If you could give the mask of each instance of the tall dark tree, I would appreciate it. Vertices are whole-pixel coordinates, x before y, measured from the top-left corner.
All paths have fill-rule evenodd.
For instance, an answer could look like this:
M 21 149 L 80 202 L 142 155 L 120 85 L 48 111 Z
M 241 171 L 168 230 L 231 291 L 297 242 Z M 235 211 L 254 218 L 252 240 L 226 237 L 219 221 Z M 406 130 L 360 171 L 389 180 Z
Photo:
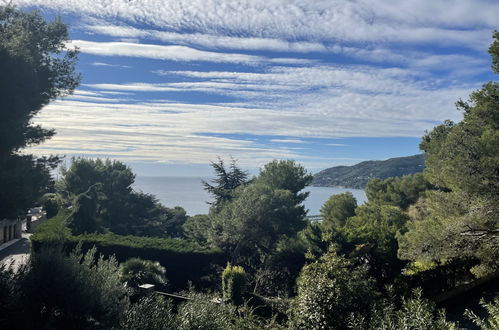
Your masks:
M 10 6 L 0 6 L 0 115 L 2 119 L 0 123 L 0 184 L 2 191 L 0 198 L 0 217 L 14 217 L 35 202 L 47 189 L 47 184 L 51 181 L 50 170 L 56 163 L 56 158 L 40 159 L 27 155 L 20 156 L 17 152 L 28 146 L 40 143 L 54 135 L 55 131 L 33 124 L 32 119 L 43 107 L 56 98 L 71 93 L 81 80 L 74 70 L 77 57 L 76 49 L 66 50 L 65 43 L 68 38 L 67 26 L 58 19 L 49 23 L 37 12 L 27 13 Z M 17 198 L 19 191 L 22 191 L 22 197 Z
M 214 198 L 214 202 L 210 203 L 215 208 L 219 206 L 223 203 L 232 200 L 236 188 L 246 183 L 248 178 L 248 173 L 239 168 L 235 159 L 231 159 L 231 163 L 227 169 L 224 162 L 221 158 L 218 158 L 218 162 L 212 162 L 211 165 L 215 173 L 216 178 L 211 181 L 211 184 L 203 180 L 202 182 L 205 188 Z
M 269 257 L 275 253 L 279 242 L 287 237 L 293 237 L 306 226 L 305 216 L 306 211 L 302 203 L 308 194 L 301 192 L 310 181 L 311 177 L 302 166 L 292 161 L 274 161 L 265 165 L 259 176 L 246 185 L 238 188 L 232 200 L 221 205 L 220 209 L 215 212 L 210 212 L 210 226 L 208 232 L 208 243 L 225 251 L 229 254 L 233 263 L 245 266 L 248 271 L 255 271 L 264 266 Z
M 427 154 L 425 177 L 434 185 L 443 191 L 428 193 L 426 199 L 418 203 L 420 219 L 414 219 L 408 223 L 408 232 L 400 238 L 400 257 L 414 261 L 433 261 L 446 262 L 457 259 L 473 258 L 480 260 L 481 264 L 473 268 L 475 274 L 481 276 L 495 271 L 499 269 L 499 153 L 499 82 L 487 82 L 480 90 L 472 93 L 468 102 L 458 101 L 457 105 L 464 115 L 463 121 L 457 123 L 447 122 L 436 127 L 424 137 L 420 147 Z M 492 67 L 498 74 L 499 42 L 499 33 L 494 32 L 494 42 L 489 50 L 492 56 Z
M 334 228 L 338 228 L 343 226 L 348 218 L 355 215 L 355 210 L 357 206 L 357 202 L 355 198 L 351 192 L 345 192 L 347 193 L 338 194 L 331 196 L 324 204 L 321 208 L 320 212 L 323 219 L 322 226 L 326 229 L 330 230 Z

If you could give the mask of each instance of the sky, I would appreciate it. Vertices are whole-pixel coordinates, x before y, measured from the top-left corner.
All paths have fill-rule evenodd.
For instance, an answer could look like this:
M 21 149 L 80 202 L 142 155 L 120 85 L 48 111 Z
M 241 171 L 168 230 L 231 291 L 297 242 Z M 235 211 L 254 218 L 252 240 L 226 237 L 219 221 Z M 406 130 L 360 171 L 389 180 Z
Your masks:
M 459 121 L 462 116 L 454 104 L 460 98 L 465 99 L 485 82 L 493 79 L 487 49 L 491 42 L 492 31 L 498 28 L 499 1 L 465 0 L 325 0 L 24 0 L 12 1 L 0 0 L 4 4 L 10 2 L 25 10 L 38 9 L 49 20 L 59 15 L 69 26 L 70 38 L 67 47 L 78 47 L 80 51 L 77 69 L 82 75 L 82 82 L 73 95 L 51 103 L 35 118 L 35 122 L 58 131 L 54 138 L 27 151 L 40 155 L 51 154 L 118 159 L 130 165 L 139 176 L 205 176 L 211 173 L 209 162 L 234 157 L 241 167 L 252 171 L 275 159 L 294 159 L 313 172 L 336 165 L 351 165 L 364 160 L 389 158 L 417 154 L 421 136 L 446 119 Z

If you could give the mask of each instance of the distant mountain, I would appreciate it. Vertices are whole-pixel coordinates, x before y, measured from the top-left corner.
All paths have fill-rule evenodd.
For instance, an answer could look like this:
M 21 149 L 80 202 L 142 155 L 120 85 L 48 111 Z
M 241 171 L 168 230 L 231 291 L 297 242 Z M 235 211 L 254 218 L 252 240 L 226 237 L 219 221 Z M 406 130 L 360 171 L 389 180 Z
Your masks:
M 381 161 L 365 161 L 352 166 L 337 166 L 326 169 L 314 175 L 313 186 L 342 187 L 361 189 L 365 188 L 368 181 L 373 178 L 385 179 L 389 177 L 398 176 L 422 172 L 424 168 L 424 153 L 412 156 L 393 158 Z

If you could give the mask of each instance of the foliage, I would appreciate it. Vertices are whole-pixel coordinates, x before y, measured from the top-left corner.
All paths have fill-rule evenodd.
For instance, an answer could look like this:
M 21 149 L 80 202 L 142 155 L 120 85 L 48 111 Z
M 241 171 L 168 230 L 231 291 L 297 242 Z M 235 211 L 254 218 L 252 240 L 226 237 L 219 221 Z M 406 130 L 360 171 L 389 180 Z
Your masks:
M 404 210 L 416 202 L 421 195 L 424 195 L 424 192 L 433 188 L 420 172 L 416 174 L 408 175 L 401 177 L 394 177 L 383 180 L 377 178 L 370 180 L 367 184 L 365 191 L 369 201 L 373 203 L 397 206 Z
M 85 255 L 76 250 L 67 255 L 58 248 L 51 247 L 32 254 L 27 265 L 23 267 L 12 279 L 11 283 L 14 289 L 10 298 L 9 312 L 6 316 L 10 326 L 22 329 L 57 328 L 62 329 L 66 328 L 81 329 L 100 327 L 113 327 L 119 320 L 128 303 L 128 292 L 119 279 L 120 274 L 118 264 L 114 258 L 105 259 L 101 256 L 96 258 L 94 249 L 89 250 Z
M 177 239 L 131 236 L 124 236 L 111 233 L 100 234 L 96 233 L 74 236 L 64 224 L 69 213 L 62 211 L 59 215 L 40 225 L 35 233 L 31 238 L 32 246 L 35 251 L 39 250 L 44 246 L 54 245 L 61 240 L 65 241 L 66 250 L 71 249 L 81 242 L 82 248 L 86 250 L 95 246 L 98 252 L 106 256 L 115 255 L 118 261 L 123 262 L 131 258 L 139 258 L 157 261 L 168 270 L 169 285 L 174 289 L 181 289 L 190 281 L 198 285 L 206 285 L 202 278 L 212 271 L 212 265 L 224 265 L 227 259 L 220 251 L 203 248 L 194 243 Z
M 201 294 L 191 294 L 190 296 L 191 300 L 179 306 L 177 317 L 179 330 L 186 330 L 197 329 L 208 330 L 233 329 L 233 321 L 235 314 L 235 306 L 228 304 L 222 304 L 213 302 L 214 297 Z
M 499 296 L 496 296 L 492 302 L 487 302 L 481 298 L 480 302 L 481 306 L 487 311 L 488 315 L 487 319 L 482 319 L 478 317 L 475 313 L 469 310 L 465 310 L 465 316 L 472 320 L 475 325 L 479 327 L 483 330 L 492 330 L 499 329 Z
M 311 177 L 302 166 L 292 161 L 274 161 L 264 166 L 259 176 L 246 186 L 239 187 L 236 191 L 236 196 L 231 202 L 225 203 L 219 210 L 210 213 L 210 226 L 208 234 L 208 243 L 212 246 L 220 248 L 228 253 L 232 262 L 241 264 L 254 270 L 260 267 L 275 250 L 277 242 L 284 236 L 292 237 L 306 225 L 304 219 L 306 212 L 302 203 L 308 194 L 299 192 L 310 182 Z
M 392 253 L 397 251 L 397 244 L 396 237 L 397 233 L 404 229 L 408 216 L 402 211 L 399 208 L 387 205 L 380 205 L 368 203 L 357 208 L 355 216 L 348 219 L 343 229 L 347 240 L 355 244 L 366 244 L 373 245 L 381 253 Z
M 177 238 L 183 236 L 183 225 L 187 218 L 185 210 L 180 207 L 168 208 L 162 206 L 154 196 L 149 194 L 133 191 L 131 187 L 135 179 L 135 175 L 128 166 L 118 161 L 95 159 L 73 158 L 70 167 L 61 169 L 62 176 L 56 184 L 58 192 L 67 205 L 73 205 L 73 213 L 70 218 L 70 226 L 74 234 L 79 234 L 104 231 L 109 230 L 117 234 L 126 235 L 130 234 L 142 236 L 152 236 Z
M 96 232 L 101 229 L 99 225 L 98 217 L 97 213 L 98 209 L 97 195 L 101 188 L 101 184 L 94 184 L 84 193 L 78 195 L 73 204 L 72 211 L 68 219 L 68 229 L 69 227 L 74 235 Z
M 372 279 L 367 277 L 367 269 L 363 267 L 354 267 L 349 261 L 331 250 L 316 261 L 304 267 L 297 281 L 298 294 L 293 303 L 291 314 L 291 327 L 297 329 L 344 329 L 347 325 L 349 312 L 354 311 L 361 313 L 367 311 L 375 296 Z
M 188 217 L 186 221 L 183 225 L 183 229 L 184 235 L 187 239 L 197 243 L 202 246 L 205 246 L 208 242 L 208 235 L 211 225 L 210 217 L 207 215 L 197 215 Z
M 329 247 L 332 242 L 339 244 L 343 243 L 343 239 L 339 238 L 337 234 L 342 232 L 335 232 L 334 239 L 332 233 L 333 232 L 325 232 L 323 224 L 319 222 L 310 222 L 303 230 L 298 233 L 298 236 L 304 246 L 308 258 L 313 259 L 322 255 L 327 252 Z
M 338 228 L 342 227 L 345 223 L 347 219 L 355 215 L 355 210 L 357 207 L 357 202 L 355 198 L 350 191 L 345 193 L 333 195 L 325 202 L 321 208 L 321 215 L 323 219 L 322 224 L 323 228 L 330 230 L 334 228 Z
M 40 198 L 40 203 L 45 211 L 46 211 L 46 214 L 47 218 L 51 218 L 56 215 L 57 215 L 62 202 L 61 201 L 57 194 L 53 193 L 48 193 L 44 195 L 43 195 L 41 199 Z
M 95 203 L 95 214 L 88 214 L 99 227 L 118 229 L 121 223 L 126 221 L 129 215 L 125 207 L 132 190 L 131 185 L 133 184 L 135 177 L 130 168 L 118 161 L 114 161 L 97 159 L 73 158 L 69 168 L 63 167 L 61 170 L 61 177 L 57 183 L 57 190 L 69 206 L 76 200 L 78 200 L 80 195 L 93 191 L 93 196 L 81 196 L 85 199 L 90 199 L 92 203 Z M 74 233 L 82 233 L 80 230 Z M 82 219 L 74 219 L 77 221 Z
M 378 178 L 383 180 L 392 177 L 397 177 L 415 173 L 422 172 L 425 165 L 424 155 L 413 155 L 415 156 L 393 158 L 382 161 L 365 161 L 352 166 L 337 166 L 326 169 L 314 175 L 313 186 L 329 186 L 333 187 L 337 186 L 350 188 L 363 189 L 370 180 L 374 178 Z
M 7 157 L 0 157 L 0 188 L 0 219 L 7 218 L 15 218 L 18 216 L 24 216 L 28 208 L 32 207 L 35 202 L 39 200 L 41 196 L 52 191 L 54 184 L 50 171 L 56 167 L 59 161 L 58 157 L 36 158 L 30 155 L 11 155 Z
M 126 282 L 127 286 L 134 287 L 144 284 L 152 284 L 160 288 L 166 285 L 167 281 L 165 275 L 166 269 L 160 265 L 158 261 L 145 260 L 138 258 L 131 258 L 121 264 L 121 277 L 122 281 Z
M 499 73 L 499 31 L 495 30 L 493 33 L 493 42 L 489 48 L 489 54 L 491 55 L 492 59 L 492 68 L 493 72 L 498 73 Z
M 278 241 L 272 254 L 267 257 L 265 261 L 257 271 L 254 277 L 255 286 L 253 292 L 267 296 L 286 298 L 295 295 L 295 284 L 299 273 L 306 261 L 305 255 L 307 251 L 306 247 L 302 240 L 297 236 L 291 237 L 284 236 Z
M 32 123 L 33 117 L 48 103 L 58 97 L 70 94 L 79 83 L 79 76 L 73 72 L 76 61 L 76 50 L 66 50 L 67 26 L 58 19 L 49 23 L 37 12 L 27 13 L 10 6 L 0 6 L 0 79 L 0 115 L 2 119 L 0 123 L 0 197 L 0 218 L 15 218 L 24 213 L 44 194 L 51 191 L 53 183 L 50 172 L 60 160 L 56 157 L 38 158 L 31 155 L 19 155 L 19 151 L 28 146 L 41 143 L 55 134 L 54 130 L 48 130 Z
M 400 256 L 411 261 L 427 260 L 431 261 L 446 262 L 452 259 L 475 258 L 482 263 L 472 269 L 478 277 L 498 270 L 499 248 L 497 242 L 499 225 L 499 83 L 490 81 L 479 90 L 472 93 L 469 102 L 458 101 L 457 106 L 464 114 L 463 120 L 456 124 L 449 121 L 436 127 L 423 137 L 420 147 L 427 154 L 427 167 L 424 174 L 430 183 L 444 191 L 429 194 L 427 199 L 418 206 L 420 210 L 408 225 L 409 231 L 400 238 Z M 497 46 L 499 34 L 494 33 L 495 40 L 490 49 L 493 61 L 497 61 L 499 50 Z M 497 70 L 497 62 L 493 62 L 493 67 Z
M 343 247 L 352 256 L 358 257 L 370 265 L 370 273 L 383 282 L 389 281 L 399 274 L 404 264 L 397 257 L 398 244 L 397 239 L 398 234 L 405 231 L 405 224 L 409 217 L 402 211 L 398 207 L 368 203 L 357 208 L 355 216 L 348 219 L 341 231 L 345 241 Z
M 268 186 L 274 189 L 290 191 L 293 195 L 295 204 L 298 205 L 304 201 L 310 193 L 301 191 L 312 182 L 313 176 L 307 172 L 305 168 L 291 160 L 274 160 L 264 166 L 257 179 L 258 183 Z
M 407 223 L 408 231 L 405 235 L 400 236 L 398 240 L 400 245 L 399 256 L 404 259 L 425 263 L 446 263 L 454 259 L 480 258 L 481 263 L 473 268 L 474 273 L 479 276 L 483 276 L 497 268 L 499 253 L 495 239 L 487 239 L 486 233 L 480 231 L 474 232 L 472 228 L 497 221 L 491 210 L 497 209 L 497 205 L 490 205 L 491 201 L 483 198 L 473 198 L 465 193 L 448 193 L 435 191 L 428 194 L 427 198 L 417 203 L 424 211 L 425 217 L 419 221 L 415 218 Z
M 161 296 L 155 295 L 156 296 L 150 295 L 140 299 L 137 303 L 132 304 L 124 313 L 120 321 L 120 329 L 131 330 L 174 330 L 178 329 L 175 316 L 173 312 L 173 307 L 171 301 Z
M 244 295 L 246 294 L 247 278 L 246 274 L 243 267 L 239 266 L 232 266 L 229 262 L 226 267 L 222 273 L 222 291 L 224 300 L 232 303 L 236 305 L 241 305 L 244 300 Z
M 223 204 L 223 203 L 231 201 L 234 197 L 234 192 L 236 188 L 247 183 L 248 173 L 242 170 L 237 165 L 237 161 L 231 158 L 231 162 L 228 168 L 225 167 L 224 161 L 220 158 L 218 158 L 218 162 L 212 162 L 211 165 L 215 173 L 216 178 L 212 180 L 213 185 L 203 180 L 202 182 L 206 191 L 212 195 L 214 199 L 214 202 L 210 203 L 215 209 Z
M 348 328 L 358 330 L 370 329 L 383 330 L 451 330 L 457 329 L 457 325 L 446 320 L 445 314 L 443 310 L 436 312 L 434 304 L 431 302 L 422 298 L 421 290 L 415 290 L 412 298 L 408 299 L 402 298 L 401 306 L 397 309 L 397 305 L 393 296 L 375 305 L 367 319 L 364 315 L 357 313 L 352 313 L 349 321 Z
M 212 246 L 220 248 L 229 254 L 232 261 L 246 266 L 257 267 L 262 263 L 263 259 L 274 251 L 277 242 L 284 235 L 293 235 L 305 226 L 303 207 L 295 204 L 296 198 L 290 190 L 274 189 L 259 182 L 255 182 L 244 189 L 240 196 L 223 207 L 220 212 L 210 216 L 211 222 L 209 241 Z
M 71 93 L 78 84 L 80 79 L 74 72 L 77 50 L 66 50 L 65 44 L 68 38 L 67 26 L 58 18 L 49 23 L 37 12 L 27 13 L 10 6 L 0 6 L 0 70 L 2 74 L 0 80 L 0 112 L 2 119 L 0 126 L 0 160 L 29 145 L 40 143 L 55 134 L 53 130 L 46 130 L 39 126 L 32 125 L 31 120 L 43 107 L 56 98 Z

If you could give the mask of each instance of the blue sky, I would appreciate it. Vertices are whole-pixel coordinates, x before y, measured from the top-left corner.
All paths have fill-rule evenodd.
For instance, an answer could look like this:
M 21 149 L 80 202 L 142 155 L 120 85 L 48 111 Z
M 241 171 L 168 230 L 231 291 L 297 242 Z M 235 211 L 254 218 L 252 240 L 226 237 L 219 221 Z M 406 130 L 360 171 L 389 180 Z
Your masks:
M 424 132 L 446 119 L 458 120 L 462 117 L 453 104 L 492 78 L 487 50 L 493 29 L 498 29 L 499 1 L 457 0 L 436 1 L 346 0 L 241 0 L 237 1 L 209 0 L 19 0 L 12 3 L 27 9 L 38 8 L 48 19 L 60 15 L 70 26 L 70 47 L 80 47 L 78 70 L 83 76 L 82 84 L 73 95 L 52 103 L 43 109 L 35 121 L 57 130 L 57 137 L 28 151 L 38 154 L 63 154 L 68 156 L 107 157 L 126 161 L 141 175 L 177 175 L 204 176 L 211 173 L 208 164 L 219 156 L 226 159 L 232 156 L 245 168 L 254 170 L 273 159 L 295 159 L 314 172 L 330 166 L 352 164 L 369 159 L 383 159 L 417 153 L 420 139 Z

